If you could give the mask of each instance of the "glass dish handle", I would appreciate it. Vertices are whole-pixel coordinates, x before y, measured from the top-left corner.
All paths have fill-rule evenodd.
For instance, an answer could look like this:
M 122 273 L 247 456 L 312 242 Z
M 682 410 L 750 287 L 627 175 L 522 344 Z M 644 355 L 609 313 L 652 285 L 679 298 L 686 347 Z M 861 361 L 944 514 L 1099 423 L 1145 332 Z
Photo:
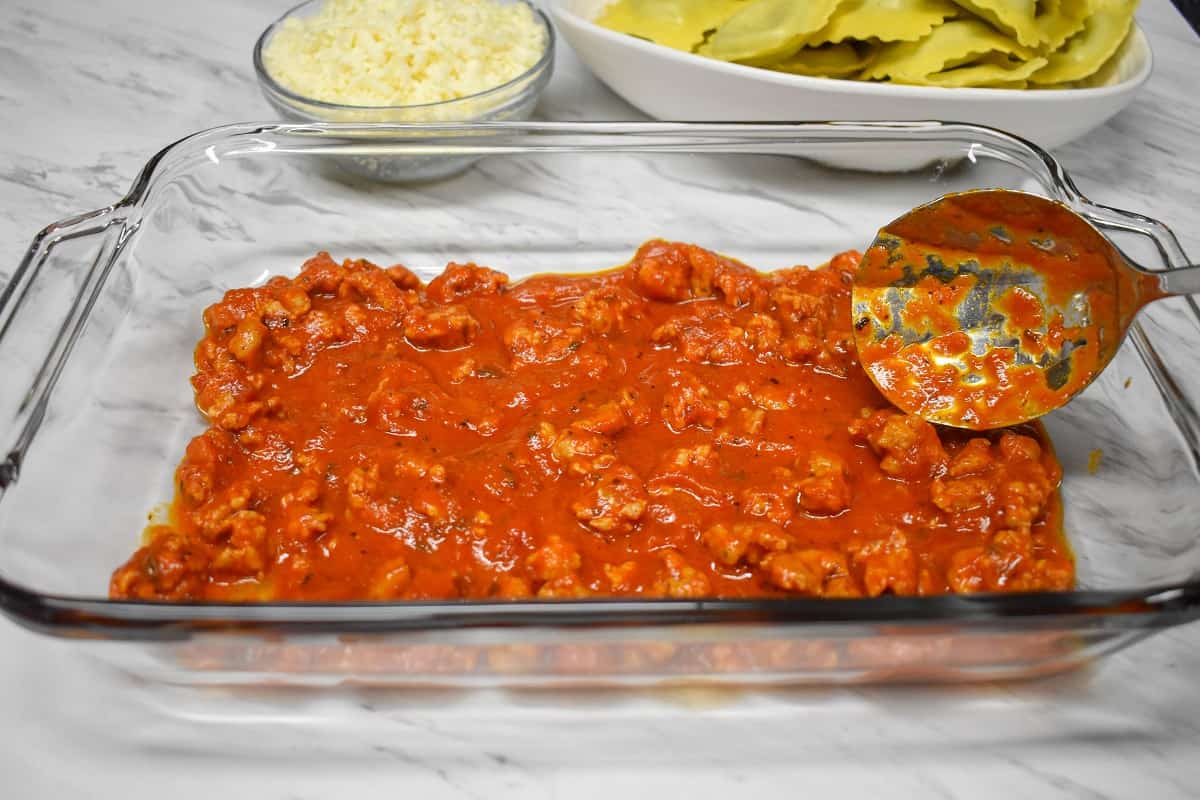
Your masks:
M 44 415 L 48 395 L 86 318 L 95 295 L 132 230 L 125 226 L 127 209 L 118 204 L 52 223 L 37 234 L 7 285 L 0 289 L 0 376 L 0 478 L 0 493 L 18 477 L 22 459 Z M 86 255 L 66 257 L 62 250 L 65 242 L 87 238 L 96 240 L 97 247 L 88 247 Z M 60 272 L 63 278 L 47 280 L 49 272 Z

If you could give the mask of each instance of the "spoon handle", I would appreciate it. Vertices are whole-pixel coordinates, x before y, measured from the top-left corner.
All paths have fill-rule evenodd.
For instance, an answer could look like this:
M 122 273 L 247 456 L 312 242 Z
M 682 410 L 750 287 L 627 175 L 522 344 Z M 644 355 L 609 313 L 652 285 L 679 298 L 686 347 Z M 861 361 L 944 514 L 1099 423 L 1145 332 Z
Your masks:
M 1155 274 L 1159 279 L 1159 287 L 1166 296 L 1200 294 L 1200 265 L 1193 265 Z

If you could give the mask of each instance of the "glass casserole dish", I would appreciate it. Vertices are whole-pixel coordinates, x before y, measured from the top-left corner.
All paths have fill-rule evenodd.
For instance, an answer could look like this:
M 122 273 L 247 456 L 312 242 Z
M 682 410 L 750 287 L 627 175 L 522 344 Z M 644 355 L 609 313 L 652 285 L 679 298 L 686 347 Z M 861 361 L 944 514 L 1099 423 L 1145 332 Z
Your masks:
M 135 548 L 149 513 L 172 497 L 174 468 L 188 440 L 203 429 L 188 383 L 203 310 L 229 288 L 257 284 L 274 274 L 293 274 L 318 250 L 410 266 L 426 279 L 451 260 L 474 260 L 518 277 L 537 272 L 590 272 L 625 262 L 641 242 L 654 237 L 694 242 L 765 269 L 823 262 L 841 250 L 866 247 L 880 224 L 943 193 L 981 187 L 1018 188 L 1061 200 L 1089 217 L 1142 266 L 1164 270 L 1188 263 L 1172 233 L 1152 219 L 1091 203 L 1049 155 L 1012 136 L 976 126 L 930 122 L 759 124 L 498 123 L 475 125 L 234 125 L 195 134 L 153 157 L 126 198 L 107 208 L 53 224 L 38 234 L 0 300 L 0 609 L 27 628 L 65 637 L 136 674 L 173 682 L 328 684 L 340 682 L 473 685 L 639 684 L 694 681 L 811 682 L 1017 678 L 1066 670 L 1196 616 L 1200 597 L 1196 460 L 1200 433 L 1192 400 L 1200 391 L 1188 351 L 1200 338 L 1200 312 L 1190 299 L 1158 302 L 1144 314 L 1112 366 L 1085 394 L 1044 420 L 1064 468 L 1065 530 L 1076 552 L 1079 589 L 1062 593 L 827 600 L 817 599 L 225 604 L 118 602 L 105 599 L 109 573 Z M 362 182 L 337 168 L 346 156 L 421 157 L 446 154 L 484 157 L 473 170 L 445 182 L 404 188 Z M 905 173 L 845 172 L 826 165 L 885 162 L 922 168 Z

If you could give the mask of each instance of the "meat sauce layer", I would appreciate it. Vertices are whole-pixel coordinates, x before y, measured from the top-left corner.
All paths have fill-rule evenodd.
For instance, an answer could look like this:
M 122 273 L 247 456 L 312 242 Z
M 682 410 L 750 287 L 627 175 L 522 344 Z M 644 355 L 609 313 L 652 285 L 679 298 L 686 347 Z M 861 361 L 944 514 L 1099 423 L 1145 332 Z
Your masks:
M 192 440 L 180 465 L 169 524 L 150 526 L 141 547 L 111 577 L 113 598 L 208 600 L 488 599 L 608 597 L 843 597 L 1069 589 L 1075 566 L 1062 532 L 1058 487 L 1062 471 L 1042 430 L 1034 426 L 979 433 L 939 428 L 888 405 L 855 359 L 849 283 L 860 254 L 844 252 L 824 266 L 763 273 L 694 245 L 651 240 L 623 268 L 591 275 L 545 274 L 511 284 L 504 274 L 473 264 L 452 263 L 426 286 L 407 268 L 316 255 L 295 278 L 275 277 L 261 287 L 232 290 L 206 311 L 192 384 L 208 429 Z

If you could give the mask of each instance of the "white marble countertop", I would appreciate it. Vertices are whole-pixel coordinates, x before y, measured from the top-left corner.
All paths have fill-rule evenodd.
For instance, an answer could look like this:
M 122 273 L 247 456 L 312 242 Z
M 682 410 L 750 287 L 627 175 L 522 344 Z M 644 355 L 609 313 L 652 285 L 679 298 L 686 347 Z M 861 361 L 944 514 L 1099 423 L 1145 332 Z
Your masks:
M 1034 683 L 974 687 L 643 693 L 442 693 L 197 691 L 145 685 L 78 656 L 68 643 L 38 637 L 0 619 L 0 795 L 8 798 L 113 797 L 235 797 L 276 798 L 692 796 L 835 793 L 842 797 L 1196 797 L 1200 791 L 1200 625 L 1166 631 L 1086 671 Z M 167 142 L 212 124 L 271 117 L 253 79 L 248 54 L 256 34 L 289 3 L 284 0 L 186 2 L 6 0 L 0 11 L 0 279 L 14 266 L 34 232 L 50 221 L 109 203 L 123 193 L 147 157 Z M 1057 152 L 1087 193 L 1101 202 L 1141 211 L 1175 226 L 1186 249 L 1200 254 L 1200 231 L 1193 222 L 1200 203 L 1200 106 L 1193 84 L 1200 41 L 1166 0 L 1144 0 L 1140 16 L 1156 51 L 1157 69 L 1146 91 L 1128 111 L 1088 137 Z M 565 48 L 540 114 L 555 119 L 637 119 L 641 115 L 596 83 Z

